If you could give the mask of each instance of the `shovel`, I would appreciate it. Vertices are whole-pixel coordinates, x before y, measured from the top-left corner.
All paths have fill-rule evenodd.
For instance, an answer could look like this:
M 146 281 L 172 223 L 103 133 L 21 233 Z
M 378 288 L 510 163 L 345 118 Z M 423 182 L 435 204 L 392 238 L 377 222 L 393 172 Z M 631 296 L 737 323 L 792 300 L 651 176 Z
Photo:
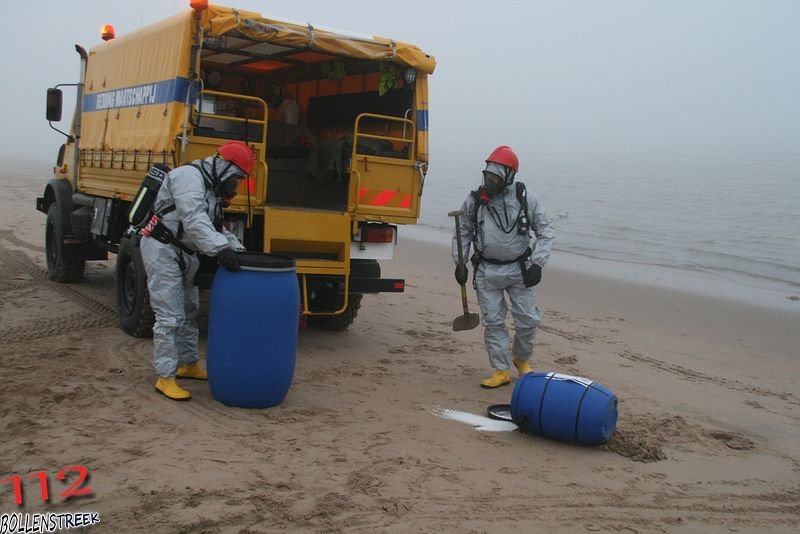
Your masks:
M 466 284 L 460 284 L 463 309 L 463 314 L 455 318 L 453 322 L 453 331 L 461 331 L 475 329 L 480 323 L 479 315 L 468 311 Z M 463 210 L 448 212 L 448 216 L 452 216 L 455 218 L 456 236 L 459 263 L 464 263 L 462 246 L 460 238 L 460 216 L 464 214 Z

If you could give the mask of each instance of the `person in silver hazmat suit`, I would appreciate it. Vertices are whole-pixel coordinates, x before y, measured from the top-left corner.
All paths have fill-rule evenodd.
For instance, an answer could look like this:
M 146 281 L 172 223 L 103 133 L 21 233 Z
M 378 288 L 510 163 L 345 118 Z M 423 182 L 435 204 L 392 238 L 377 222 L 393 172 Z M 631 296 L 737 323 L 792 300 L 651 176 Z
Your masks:
M 197 315 L 199 304 L 199 291 L 194 281 L 199 265 L 198 253 L 217 257 L 218 263 L 231 272 L 240 269 L 237 252 L 246 250 L 237 238 L 222 226 L 223 209 L 236 194 L 240 180 L 251 174 L 255 160 L 253 152 L 244 142 L 229 142 L 220 146 L 215 155 L 179 167 L 171 171 L 164 180 L 153 205 L 154 216 L 143 229 L 140 248 L 146 274 L 151 306 L 155 313 L 155 323 L 153 328 L 155 369 L 158 376 L 155 390 L 173 400 L 188 400 L 192 395 L 176 382 L 176 377 L 207 380 L 207 371 L 199 364 Z
M 521 182 L 513 183 L 520 164 L 517 156 L 509 146 L 500 146 L 489 155 L 483 175 L 483 185 L 476 191 L 471 192 L 463 203 L 460 218 L 460 235 L 453 236 L 452 253 L 456 265 L 455 276 L 460 285 L 468 280 L 468 269 L 465 263 L 459 263 L 456 240 L 460 239 L 466 258 L 474 244 L 474 253 L 471 259 L 474 268 L 473 281 L 481 311 L 485 344 L 494 373 L 479 384 L 486 388 L 494 388 L 511 383 L 510 362 L 516 367 L 520 375 L 532 372 L 529 361 L 533 353 L 535 336 L 541 313 L 536 303 L 535 286 L 540 282 L 543 268 L 548 260 L 555 237 L 555 230 L 536 195 L 528 191 Z M 515 330 L 513 347 L 505 323 L 508 306 L 504 295 L 508 293 Z

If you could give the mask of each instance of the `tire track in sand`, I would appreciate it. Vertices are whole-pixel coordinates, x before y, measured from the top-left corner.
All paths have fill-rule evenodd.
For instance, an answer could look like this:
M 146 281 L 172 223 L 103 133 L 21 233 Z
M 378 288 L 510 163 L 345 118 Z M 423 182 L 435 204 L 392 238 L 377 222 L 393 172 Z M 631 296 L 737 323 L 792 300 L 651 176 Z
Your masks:
M 574 341 L 589 344 L 593 343 L 594 339 L 589 336 L 575 332 L 572 332 L 552 326 L 539 324 L 538 330 L 550 334 L 564 338 L 570 341 Z
M 523 497 L 504 495 L 497 499 L 484 497 L 420 497 L 409 495 L 399 499 L 409 510 L 425 509 L 425 512 L 412 514 L 407 518 L 410 530 L 419 525 L 425 525 L 434 531 L 444 529 L 448 521 L 442 519 L 455 509 L 459 509 L 459 519 L 463 521 L 479 521 L 489 514 L 501 518 L 513 517 L 528 507 L 535 507 L 544 527 L 574 527 L 574 531 L 619 531 L 625 529 L 651 531 L 663 531 L 662 527 L 683 525 L 691 530 L 728 523 L 746 528 L 767 531 L 776 527 L 800 525 L 800 488 L 792 487 L 761 492 L 740 492 L 720 491 L 709 494 L 692 494 L 681 488 L 670 488 L 654 492 L 616 492 L 610 497 L 599 491 L 584 492 L 576 491 L 568 496 L 539 494 L 534 497 Z M 336 518 L 328 525 L 355 532 L 368 532 L 370 528 L 348 527 L 343 518 Z
M 777 392 L 756 386 L 751 386 L 735 380 L 728 379 L 718 376 L 713 376 L 675 364 L 647 356 L 628 350 L 616 353 L 621 357 L 633 362 L 647 364 L 660 371 L 668 372 L 690 381 L 712 383 L 733 390 L 765 397 L 773 397 L 794 405 L 800 405 L 794 394 Z
M 0 231 L 0 239 L 4 239 L 10 243 L 14 245 L 22 247 L 39 253 L 45 253 L 45 248 L 41 246 L 32 244 L 22 240 L 17 237 L 12 231 L 6 230 L 4 231 Z
M 28 342 L 32 340 L 99 326 L 105 326 L 109 324 L 109 320 L 95 316 L 88 316 L 84 313 L 80 312 L 72 315 L 50 319 L 38 319 L 34 322 L 29 324 L 0 330 L 0 343 Z
M 73 286 L 54 282 L 48 279 L 46 271 L 35 264 L 23 254 L 16 253 L 0 245 L 0 261 L 9 268 L 31 276 L 34 284 L 61 294 L 93 314 L 89 315 L 83 312 L 60 317 L 36 319 L 34 322 L 15 327 L 0 330 L 0 341 L 9 342 L 26 341 L 97 326 L 104 326 L 112 324 L 116 321 L 116 310 L 109 306 L 81 292 Z M 8 239 L 6 234 L 3 238 Z

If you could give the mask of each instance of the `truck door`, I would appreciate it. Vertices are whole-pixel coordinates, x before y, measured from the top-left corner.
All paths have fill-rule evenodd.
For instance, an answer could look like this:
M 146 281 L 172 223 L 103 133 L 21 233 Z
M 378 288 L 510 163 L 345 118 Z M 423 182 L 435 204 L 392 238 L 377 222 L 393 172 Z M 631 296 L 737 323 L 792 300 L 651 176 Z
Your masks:
M 362 112 L 356 119 L 350 165 L 350 203 L 349 210 L 358 220 L 375 220 L 414 224 L 419 215 L 422 180 L 422 163 L 416 161 L 416 127 L 411 119 Z

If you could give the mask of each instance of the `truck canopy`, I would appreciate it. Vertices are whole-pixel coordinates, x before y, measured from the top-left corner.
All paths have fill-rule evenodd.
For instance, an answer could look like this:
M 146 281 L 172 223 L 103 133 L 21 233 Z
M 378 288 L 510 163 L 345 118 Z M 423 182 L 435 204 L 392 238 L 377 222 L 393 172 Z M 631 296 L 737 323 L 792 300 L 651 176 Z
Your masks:
M 194 104 L 190 76 L 191 51 L 196 24 L 193 11 L 187 11 L 92 48 L 87 67 L 83 109 L 81 148 L 99 151 L 115 150 L 154 153 L 171 153 L 186 121 L 186 106 Z M 210 5 L 202 14 L 200 24 L 203 34 L 201 55 L 204 61 L 243 68 L 263 73 L 304 64 L 320 63 L 340 57 L 389 62 L 412 68 L 423 74 L 433 73 L 436 60 L 413 45 L 379 37 L 372 37 L 266 18 L 257 13 Z
M 221 36 L 234 32 L 238 32 L 250 39 L 279 46 L 288 47 L 288 55 L 286 50 L 273 52 L 285 61 L 284 65 L 288 66 L 297 61 L 310 62 L 307 58 L 313 58 L 317 61 L 324 61 L 327 57 L 304 54 L 309 50 L 340 56 L 364 59 L 393 61 L 398 64 L 414 68 L 425 74 L 432 74 L 435 67 L 435 59 L 413 45 L 375 36 L 360 35 L 328 29 L 317 28 L 310 24 L 305 25 L 265 18 L 257 13 L 215 6 L 210 6 L 203 21 L 206 35 Z M 242 51 L 247 52 L 249 47 L 245 47 Z M 272 60 L 280 64 L 280 59 Z

